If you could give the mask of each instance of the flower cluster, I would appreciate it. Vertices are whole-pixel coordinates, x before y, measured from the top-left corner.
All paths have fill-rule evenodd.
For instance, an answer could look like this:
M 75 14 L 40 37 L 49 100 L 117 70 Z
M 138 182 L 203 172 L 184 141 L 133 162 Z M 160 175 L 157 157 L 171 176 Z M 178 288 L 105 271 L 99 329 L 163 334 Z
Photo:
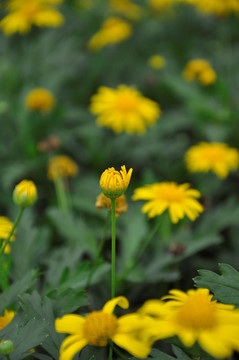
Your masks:
M 59 11 L 55 8 L 55 4 L 62 3 L 63 0 L 23 0 L 8 0 L 7 5 L 7 10 L 10 12 L 0 21 L 0 26 L 6 35 L 11 35 L 18 32 L 22 34 L 28 33 L 33 25 L 40 27 L 57 27 L 61 25 L 64 21 L 63 17 Z
M 213 84 L 216 80 L 216 74 L 215 72 L 208 61 L 203 59 L 195 59 L 188 62 L 183 72 L 183 77 L 189 82 L 197 80 L 203 85 L 206 86 Z

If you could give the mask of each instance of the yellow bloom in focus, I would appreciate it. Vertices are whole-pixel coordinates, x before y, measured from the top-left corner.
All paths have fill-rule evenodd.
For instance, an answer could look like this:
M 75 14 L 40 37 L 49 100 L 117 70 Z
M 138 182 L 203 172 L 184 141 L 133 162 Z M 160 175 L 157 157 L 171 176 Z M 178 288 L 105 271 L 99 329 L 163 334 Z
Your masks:
M 139 311 L 143 314 L 153 316 L 155 323 L 155 327 L 150 329 L 152 336 L 155 336 L 154 341 L 158 338 L 169 337 L 177 335 L 184 345 L 190 347 L 197 341 L 203 349 L 215 358 L 223 358 L 230 357 L 234 350 L 239 351 L 239 310 L 235 309 L 233 305 L 225 305 L 212 300 L 213 295 L 210 294 L 208 289 L 199 288 L 185 292 L 178 290 L 171 290 L 168 295 L 163 298 L 170 301 L 164 303 L 158 300 L 148 300 Z
M 120 133 L 124 131 L 129 134 L 136 133 L 142 134 L 146 131 L 146 127 L 154 124 L 160 116 L 160 108 L 157 103 L 141 95 L 142 94 L 133 87 L 128 87 L 124 85 L 119 85 L 117 89 L 113 89 L 103 86 L 98 89 L 98 93 L 91 98 L 90 110 L 93 114 L 98 115 L 97 122 L 100 126 L 105 126 L 112 129 L 115 133 Z
M 221 16 L 226 16 L 232 14 L 230 13 L 234 13 L 238 14 L 239 12 L 239 0 L 184 0 L 182 1 L 193 5 L 198 9 L 196 10 L 198 10 L 206 14 L 213 14 Z
M 26 180 L 22 180 L 14 189 L 13 194 L 13 199 L 16 205 L 23 207 L 27 207 L 32 205 L 36 202 L 37 198 L 37 190 L 36 186 L 33 181 Z
M 159 55 L 155 55 L 151 56 L 148 60 L 148 62 L 149 66 L 153 68 L 153 69 L 157 69 L 158 70 L 164 67 L 165 65 L 165 58 Z
M 33 110 L 38 111 L 42 113 L 48 112 L 54 108 L 55 104 L 55 98 L 53 94 L 49 91 L 43 88 L 36 88 L 31 91 L 28 94 L 25 100 L 25 105 L 29 110 Z
M 63 156 L 56 156 L 51 158 L 48 165 L 48 175 L 49 179 L 54 181 L 58 176 L 63 177 L 71 177 L 77 175 L 79 170 L 78 166 L 75 161 L 73 161 L 70 157 L 62 155 Z
M 195 59 L 188 62 L 182 74 L 185 79 L 186 80 L 190 82 L 193 81 L 198 80 L 202 85 L 207 86 L 213 84 L 216 80 L 216 74 L 214 70 L 212 68 L 209 62 L 203 59 Z
M 60 12 L 58 12 L 54 6 L 57 4 L 62 2 L 62 0 L 8 0 L 7 7 L 10 12 L 0 21 L 0 26 L 6 35 L 11 35 L 17 32 L 24 34 L 30 31 L 33 24 L 39 27 L 58 27 L 63 23 L 64 19 Z
M 142 208 L 142 213 L 147 213 L 150 218 L 160 215 L 166 210 L 168 209 L 171 220 L 174 223 L 176 223 L 186 215 L 190 220 L 194 221 L 199 215 L 203 211 L 203 207 L 196 199 L 200 197 L 201 195 L 199 191 L 194 189 L 190 189 L 190 184 L 184 183 L 186 184 L 179 185 L 174 182 L 163 182 L 159 183 L 155 183 L 151 185 L 146 185 L 142 187 L 136 189 L 132 197 L 133 200 L 149 200 Z
M 84 317 L 77 315 L 71 314 L 63 316 L 61 319 L 56 319 L 55 326 L 57 332 L 70 334 L 63 342 L 60 349 L 60 356 L 59 360 L 71 360 L 73 356 L 87 345 L 99 346 L 100 347 L 106 346 L 109 340 L 111 340 L 120 347 L 126 350 L 135 357 L 144 358 L 149 354 L 151 344 L 145 333 L 145 328 L 150 319 L 134 313 L 125 315 L 118 318 L 113 314 L 115 306 L 118 305 L 124 309 L 128 309 L 129 305 L 128 301 L 125 297 L 121 296 L 108 301 L 100 311 L 94 311 Z
M 140 15 L 140 12 L 141 8 L 137 5 L 128 0 L 110 0 L 109 4 L 110 6 L 111 11 L 117 13 L 121 14 L 130 19 L 135 20 L 139 19 Z
M 178 1 L 176 0 L 149 0 L 149 5 L 155 10 L 159 12 L 164 12 L 166 10 L 170 9 L 172 5 L 176 2 Z
M 119 18 L 115 17 L 111 17 L 111 18 L 106 19 L 102 25 L 101 29 L 89 40 L 88 45 L 89 49 L 95 51 L 99 50 L 109 44 L 113 44 L 121 42 L 126 39 L 131 35 L 132 29 L 131 25 L 127 22 Z
M 106 169 L 102 174 L 100 180 L 100 185 L 101 189 L 105 196 L 112 199 L 119 197 L 127 190 L 131 177 L 133 169 L 131 167 L 127 174 L 125 165 L 120 167 L 121 168 L 120 172 L 115 170 L 115 168 L 113 167 Z
M 228 147 L 226 143 L 219 143 L 215 142 L 211 143 L 202 142 L 197 145 L 193 146 L 187 151 L 185 155 L 185 159 L 187 166 L 188 170 L 192 172 L 206 172 L 211 171 L 215 173 L 218 177 L 222 178 L 226 178 L 230 170 L 236 170 L 239 166 L 239 151 L 236 149 Z
M 5 240 L 8 239 L 10 233 L 12 229 L 14 224 L 10 221 L 10 219 L 4 216 L 0 216 L 0 240 Z M 11 250 L 9 245 L 8 243 L 4 250 L 4 253 L 9 254 Z M 10 241 L 14 241 L 15 239 L 14 233 L 10 239 Z M 4 241 L 3 241 L 2 246 L 3 247 L 5 243 Z M 1 330 L 1 326 L 0 328 Z
M 125 195 L 124 194 L 116 198 L 115 205 L 115 213 L 116 217 L 119 217 L 119 215 L 127 211 L 128 210 L 128 206 L 127 204 Z M 111 199 L 106 196 L 102 193 L 97 197 L 95 207 L 99 210 L 103 208 L 107 208 L 110 212 L 112 209 Z
M 3 316 L 0 316 L 0 331 L 4 328 L 11 322 L 14 317 L 15 313 L 16 312 L 12 311 L 5 310 Z

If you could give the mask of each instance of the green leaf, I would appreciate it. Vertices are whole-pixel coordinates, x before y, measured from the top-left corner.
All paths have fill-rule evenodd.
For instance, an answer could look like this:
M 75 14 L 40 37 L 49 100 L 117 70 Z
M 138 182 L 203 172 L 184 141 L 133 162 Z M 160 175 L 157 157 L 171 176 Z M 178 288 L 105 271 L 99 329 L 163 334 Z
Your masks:
M 228 304 L 232 304 L 239 308 L 239 272 L 231 266 L 227 264 L 218 264 L 219 269 L 222 275 L 220 275 L 208 270 L 198 270 L 199 275 L 193 279 L 197 287 L 207 288 L 214 293 L 214 297 L 221 302 Z

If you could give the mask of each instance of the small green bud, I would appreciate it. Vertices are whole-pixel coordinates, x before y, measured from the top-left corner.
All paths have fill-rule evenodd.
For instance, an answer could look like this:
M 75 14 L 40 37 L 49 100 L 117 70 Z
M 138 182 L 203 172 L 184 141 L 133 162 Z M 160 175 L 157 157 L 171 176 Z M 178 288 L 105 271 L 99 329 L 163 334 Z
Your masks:
M 13 192 L 13 200 L 16 205 L 23 207 L 27 207 L 32 205 L 36 202 L 37 198 L 37 189 L 34 183 L 34 182 L 27 180 L 23 180 L 17 185 L 16 186 Z
M 11 353 L 14 349 L 13 342 L 10 340 L 6 340 L 1 342 L 0 343 L 0 354 L 5 355 L 7 355 Z

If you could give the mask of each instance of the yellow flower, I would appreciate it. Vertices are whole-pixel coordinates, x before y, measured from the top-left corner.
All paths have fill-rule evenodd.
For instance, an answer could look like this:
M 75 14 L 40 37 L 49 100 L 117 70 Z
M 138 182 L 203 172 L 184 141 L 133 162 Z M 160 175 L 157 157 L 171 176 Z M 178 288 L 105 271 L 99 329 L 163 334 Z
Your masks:
M 192 172 L 204 172 L 213 171 L 218 177 L 222 178 L 226 178 L 230 170 L 236 170 L 239 166 L 239 153 L 237 149 L 231 148 L 226 145 L 228 144 L 215 142 L 211 143 L 202 142 L 198 144 L 189 148 L 185 155 L 185 159 L 187 166 L 188 170 Z
M 110 6 L 111 11 L 121 14 L 125 16 L 130 19 L 135 20 L 139 19 L 140 15 L 140 10 L 141 10 L 139 6 L 135 4 L 128 0 L 110 0 L 109 4 Z
M 189 82 L 197 80 L 202 84 L 206 86 L 213 84 L 216 80 L 216 74 L 214 70 L 212 68 L 209 62 L 203 59 L 195 59 L 188 62 L 184 70 L 183 71 L 183 77 Z
M 103 86 L 98 89 L 98 93 L 91 98 L 90 110 L 93 114 L 98 115 L 97 122 L 100 126 L 105 126 L 112 129 L 115 133 L 120 133 L 124 131 L 129 134 L 136 133 L 143 134 L 146 130 L 146 126 L 153 125 L 160 116 L 160 109 L 157 103 L 143 96 L 133 87 L 128 87 L 124 85 L 119 85 L 117 89 L 113 89 Z
M 230 357 L 235 349 L 239 352 L 239 310 L 234 309 L 234 305 L 225 305 L 212 300 L 213 295 L 209 294 L 209 289 L 198 288 L 185 292 L 178 290 L 171 290 L 169 295 L 162 298 L 170 300 L 165 303 L 158 300 L 150 300 L 144 304 L 140 311 L 143 314 L 153 316 L 156 325 L 150 329 L 151 333 L 155 336 L 154 341 L 158 338 L 169 337 L 177 335 L 184 345 L 190 347 L 197 341 L 203 349 L 215 358 L 223 358 Z
M 25 105 L 29 110 L 33 110 L 38 111 L 42 113 L 48 112 L 54 108 L 55 104 L 55 98 L 53 94 L 49 91 L 43 88 L 36 88 L 31 91 L 28 94 L 25 100 Z
M 126 198 L 124 194 L 116 198 L 115 205 L 115 213 L 116 217 L 119 217 L 120 214 L 127 211 L 128 207 L 127 203 L 126 202 Z M 99 210 L 103 208 L 107 208 L 110 212 L 112 209 L 111 199 L 106 196 L 102 193 L 97 197 L 95 207 Z
M 12 311 L 5 310 L 3 316 L 0 316 L 0 330 L 1 330 L 7 326 L 12 320 L 14 317 L 15 313 L 16 312 Z
M 109 44 L 113 44 L 121 42 L 126 39 L 131 35 L 132 29 L 131 25 L 127 22 L 119 18 L 115 17 L 111 17 L 111 18 L 106 19 L 102 25 L 101 29 L 89 40 L 88 45 L 89 49 L 95 51 L 99 50 Z
M 149 3 L 152 8 L 157 11 L 162 12 L 169 9 L 177 0 L 149 0 Z
M 24 34 L 31 30 L 32 24 L 40 27 L 48 26 L 53 27 L 57 27 L 61 25 L 64 21 L 63 17 L 54 7 L 55 4 L 63 2 L 60 0 L 23 0 L 8 0 L 7 5 L 8 10 L 9 9 L 10 13 L 5 16 L 0 22 L 0 26 L 6 35 L 11 35 L 17 32 Z
M 63 342 L 60 349 L 60 356 L 59 360 L 71 360 L 73 356 L 87 345 L 99 346 L 101 347 L 106 346 L 109 340 L 111 340 L 119 346 L 127 351 L 134 356 L 141 358 L 145 358 L 149 354 L 151 344 L 146 335 L 144 335 L 146 324 L 151 320 L 135 313 L 128 314 L 117 318 L 113 313 L 115 306 L 118 305 L 126 310 L 129 306 L 128 300 L 125 297 L 121 296 L 108 301 L 100 311 L 94 311 L 84 317 L 77 315 L 70 314 L 64 316 L 60 319 L 56 319 L 55 326 L 57 332 L 71 334 Z
M 13 226 L 13 224 L 8 218 L 4 216 L 0 216 L 0 239 L 3 240 L 9 239 L 8 238 Z M 4 250 L 4 253 L 9 254 L 11 250 L 9 245 L 8 243 Z M 15 239 L 14 233 L 10 239 L 10 241 L 14 241 Z M 5 242 L 3 241 L 2 246 L 3 247 Z M 0 324 L 0 331 L 1 329 L 1 322 Z
M 56 156 L 51 158 L 48 165 L 48 175 L 49 179 L 54 181 L 58 176 L 63 177 L 71 177 L 77 175 L 79 170 L 78 166 L 70 157 L 62 155 L 63 156 Z
M 159 55 L 155 55 L 151 56 L 148 60 L 148 62 L 149 66 L 153 68 L 158 70 L 164 67 L 165 65 L 165 58 Z
M 106 169 L 102 174 L 100 180 L 100 185 L 101 189 L 105 196 L 109 198 L 114 198 L 112 199 L 119 197 L 127 190 L 131 177 L 133 169 L 131 167 L 127 174 L 125 165 L 120 167 L 121 168 L 120 172 L 115 170 L 115 168 L 113 167 Z
M 188 0 L 184 0 L 184 2 L 194 5 L 198 10 L 207 14 L 213 14 L 221 16 L 226 16 L 230 14 L 231 13 L 239 13 L 239 0 Z
M 22 180 L 14 189 L 13 194 L 13 199 L 15 203 L 16 204 L 22 207 L 27 207 L 32 205 L 36 202 L 37 198 L 37 190 L 36 186 L 33 181 L 26 180 Z
M 151 185 L 146 185 L 142 187 L 136 189 L 133 195 L 132 200 L 149 200 L 142 208 L 142 212 L 147 213 L 150 218 L 160 215 L 167 209 L 169 210 L 169 214 L 172 222 L 176 223 L 186 215 L 192 221 L 196 219 L 203 210 L 203 206 L 195 199 L 200 197 L 201 195 L 199 191 L 194 189 L 190 189 L 190 184 L 184 183 L 186 184 L 179 185 L 174 182 L 163 182 L 159 183 L 155 183 Z

